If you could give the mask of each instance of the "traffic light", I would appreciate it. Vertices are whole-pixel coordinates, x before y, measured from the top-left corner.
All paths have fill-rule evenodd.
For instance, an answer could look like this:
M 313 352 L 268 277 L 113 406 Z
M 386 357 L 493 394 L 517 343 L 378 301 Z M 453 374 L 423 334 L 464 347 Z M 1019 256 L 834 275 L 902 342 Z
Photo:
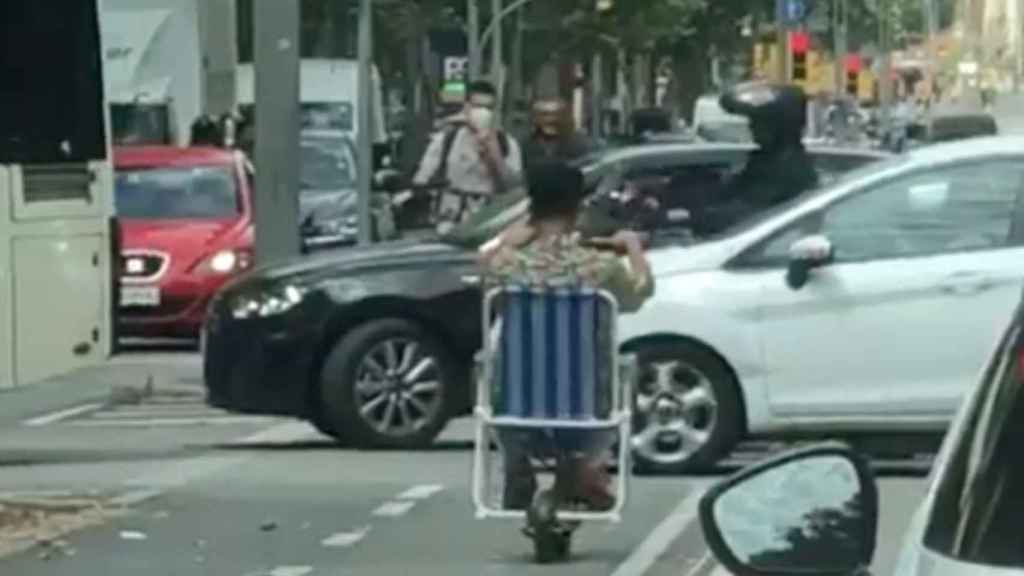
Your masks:
M 803 84 L 807 82 L 808 78 L 808 69 L 807 54 L 809 50 L 809 36 L 803 32 L 790 32 L 789 40 L 792 57 L 792 81 Z
M 793 53 L 793 78 L 794 82 L 802 83 L 807 81 L 807 53 L 805 52 Z
M 859 84 L 860 72 L 863 66 L 860 56 L 857 54 L 847 54 L 844 61 L 844 66 L 846 74 L 846 92 L 851 95 L 858 95 L 859 91 Z

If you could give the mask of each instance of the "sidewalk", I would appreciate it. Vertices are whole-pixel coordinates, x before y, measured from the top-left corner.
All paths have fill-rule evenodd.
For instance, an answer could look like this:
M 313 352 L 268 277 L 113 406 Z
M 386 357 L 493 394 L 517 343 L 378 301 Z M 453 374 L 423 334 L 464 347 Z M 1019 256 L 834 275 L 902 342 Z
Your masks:
M 171 442 L 154 442 L 148 433 L 127 435 L 120 431 L 83 431 L 70 434 L 65 430 L 46 425 L 50 419 L 59 418 L 61 414 L 94 409 L 107 404 L 122 401 L 124 397 L 144 393 L 149 387 L 153 391 L 202 396 L 201 362 L 197 354 L 133 354 L 114 357 L 101 365 L 80 370 L 35 384 L 0 392 L 0 466 L 60 461 L 87 461 L 110 455 L 124 458 L 149 456 L 173 448 L 181 450 L 180 444 Z

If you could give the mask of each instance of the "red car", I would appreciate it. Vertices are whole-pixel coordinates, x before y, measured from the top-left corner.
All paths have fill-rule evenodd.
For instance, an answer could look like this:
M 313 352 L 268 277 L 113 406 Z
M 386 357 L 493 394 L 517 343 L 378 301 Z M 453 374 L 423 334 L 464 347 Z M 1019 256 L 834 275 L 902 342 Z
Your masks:
M 240 153 L 216 148 L 125 147 L 114 150 L 116 210 L 121 232 L 121 247 L 119 328 L 122 336 L 153 338 L 197 338 L 203 321 L 208 301 L 224 283 L 250 266 L 252 261 L 253 233 L 251 181 L 244 156 Z

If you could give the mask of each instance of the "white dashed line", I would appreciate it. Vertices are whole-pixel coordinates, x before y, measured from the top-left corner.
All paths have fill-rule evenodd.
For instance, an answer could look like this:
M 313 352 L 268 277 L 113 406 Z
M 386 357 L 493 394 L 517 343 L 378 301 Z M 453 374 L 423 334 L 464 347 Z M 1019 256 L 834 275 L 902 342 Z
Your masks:
M 280 424 L 231 442 L 231 444 L 284 444 L 308 440 L 314 440 L 323 437 L 310 423 L 301 422 L 288 422 Z
M 613 571 L 612 576 L 641 576 L 647 572 L 664 553 L 678 536 L 697 518 L 699 500 L 704 492 L 703 487 L 695 487 L 691 493 L 679 503 L 627 558 Z
M 22 425 L 33 427 L 45 426 L 71 418 L 83 414 L 101 409 L 105 405 L 101 403 L 89 403 L 62 410 L 46 414 L 24 421 Z
M 434 484 L 432 485 L 417 485 L 410 488 L 397 496 L 397 499 L 402 500 L 423 500 L 428 498 L 439 492 L 444 491 L 444 485 Z
M 705 571 L 708 566 L 714 563 L 714 559 L 710 551 L 707 551 L 693 567 L 686 574 L 686 576 L 697 576 Z
M 164 465 L 151 472 L 126 481 L 125 485 L 131 486 L 169 488 L 180 487 L 194 480 L 226 469 L 243 463 L 250 459 L 246 456 L 238 456 L 216 457 L 204 456 L 195 458 L 176 461 L 171 464 Z
M 134 506 L 161 495 L 163 491 L 156 489 L 139 489 L 127 492 L 110 500 L 111 504 L 121 507 L 127 507 Z
M 192 418 L 155 418 L 133 419 L 112 419 L 108 418 L 92 420 L 84 420 L 71 422 L 66 425 L 81 428 L 139 428 L 172 427 L 217 426 L 265 423 L 271 418 L 254 416 L 214 416 L 216 417 Z
M 367 525 L 355 531 L 336 533 L 325 539 L 321 543 L 323 547 L 340 548 L 349 547 L 354 545 L 363 539 L 369 532 L 371 527 Z
M 411 509 L 413 508 L 416 502 L 411 500 L 407 500 L 403 501 L 390 501 L 386 502 L 373 511 L 371 515 L 378 517 L 399 517 L 404 515 Z
M 305 576 L 311 573 L 313 570 L 313 566 L 281 566 L 275 568 L 268 573 L 268 576 Z

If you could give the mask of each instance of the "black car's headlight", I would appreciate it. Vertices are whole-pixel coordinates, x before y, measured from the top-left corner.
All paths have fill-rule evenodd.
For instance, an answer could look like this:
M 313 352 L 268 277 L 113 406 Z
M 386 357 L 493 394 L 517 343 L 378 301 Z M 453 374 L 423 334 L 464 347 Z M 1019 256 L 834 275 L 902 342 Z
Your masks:
M 294 285 L 284 285 L 277 287 L 256 292 L 237 296 L 230 301 L 230 309 L 232 317 L 239 320 L 257 318 L 265 318 L 284 314 L 302 303 L 308 292 L 307 288 Z

